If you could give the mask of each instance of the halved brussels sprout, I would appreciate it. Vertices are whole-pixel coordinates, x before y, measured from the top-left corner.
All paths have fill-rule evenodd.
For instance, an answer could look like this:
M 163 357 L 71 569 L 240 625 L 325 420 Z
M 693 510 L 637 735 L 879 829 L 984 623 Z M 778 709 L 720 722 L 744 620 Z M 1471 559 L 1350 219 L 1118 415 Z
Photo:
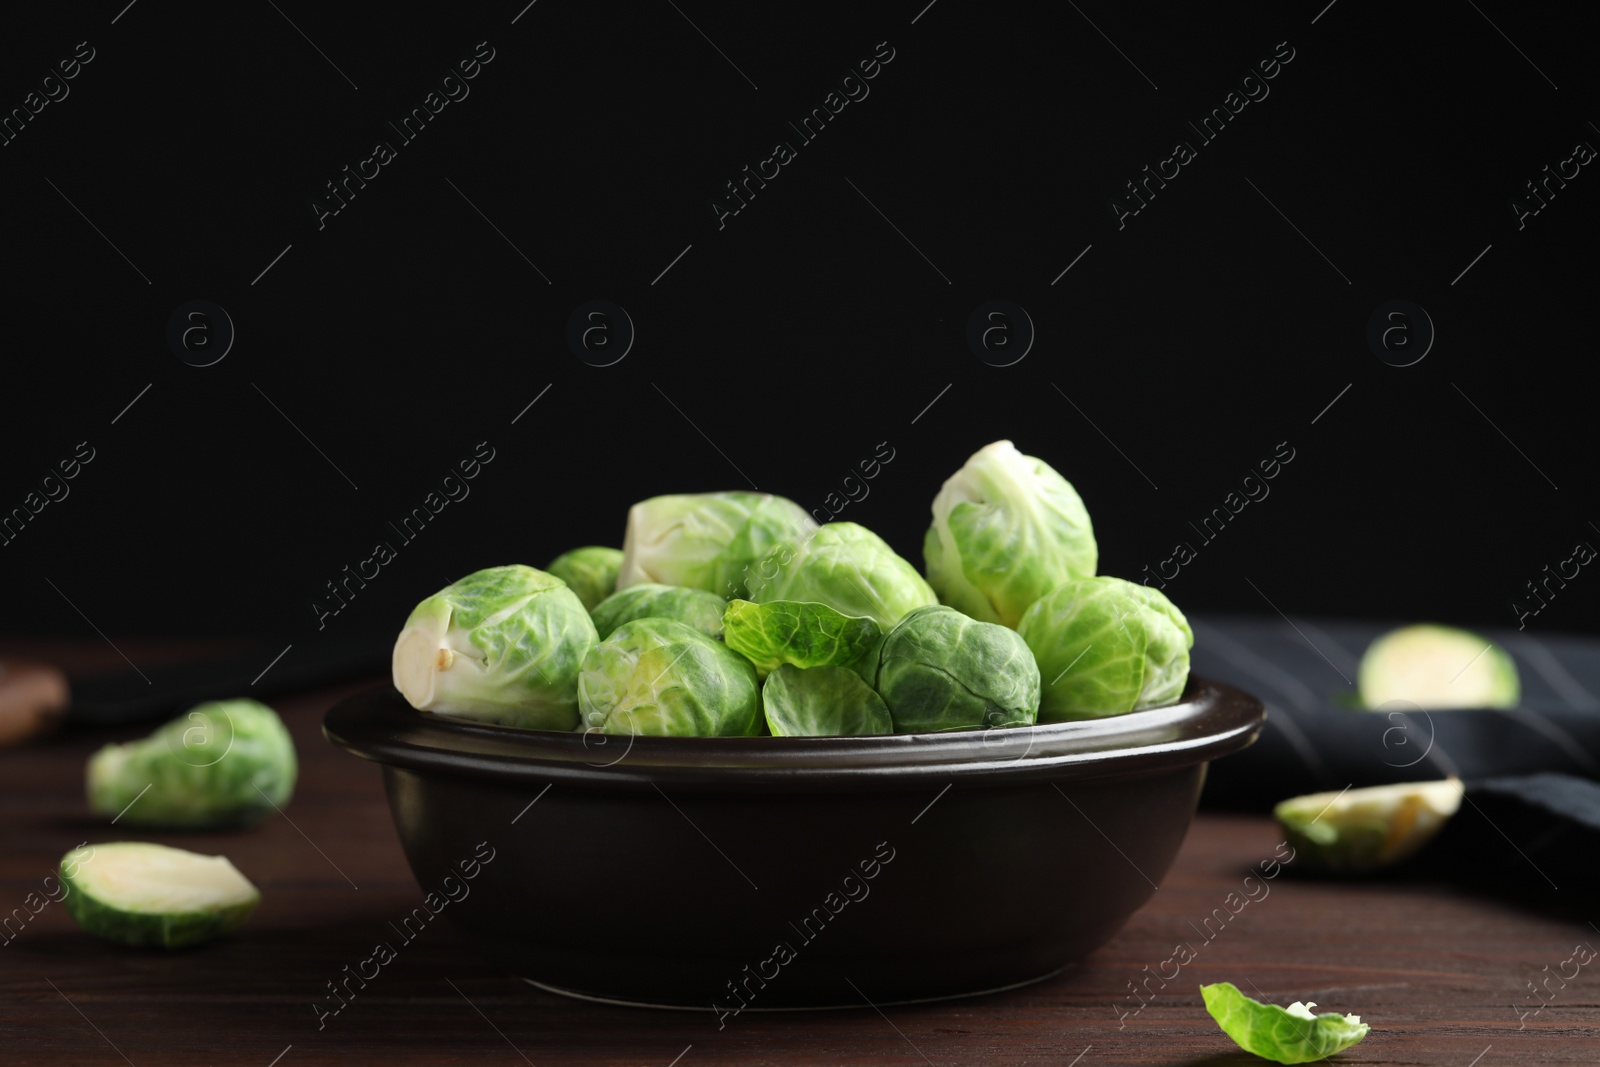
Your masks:
M 882 635 L 882 629 L 872 617 L 844 615 L 825 604 L 783 601 L 760 604 L 736 599 L 727 604 L 723 622 L 726 645 L 752 661 L 763 678 L 783 663 L 802 668 L 831 664 L 849 667 L 859 662 Z
M 1094 575 L 1098 550 L 1087 510 L 1072 485 L 1042 460 L 1021 454 L 1010 441 L 1001 440 L 982 448 L 945 482 L 932 504 L 933 520 L 923 542 L 928 581 L 943 602 L 979 620 L 1016 627 L 1027 608 L 1064 582 Z
M 113 817 L 131 826 L 191 827 L 251 824 L 289 802 L 297 774 L 296 752 L 288 731 L 274 710 L 251 699 L 235 699 L 201 703 L 141 740 L 103 746 L 87 763 L 86 781 L 89 806 L 96 814 Z
M 1041 723 L 1114 715 L 1175 702 L 1181 696 L 1187 680 L 1193 635 L 1185 617 L 1161 592 L 1146 586 L 1103 575 L 1062 584 L 1029 608 L 1018 624 L 1018 631 L 1035 656 L 1044 682 L 1039 711 Z
M 856 736 L 894 733 L 894 724 L 884 700 L 853 671 L 846 667 L 830 664 L 802 668 L 782 663 L 768 677 L 762 690 L 762 700 L 766 722 L 773 736 Z
M 1460 806 L 1463 795 L 1462 783 L 1454 777 L 1442 780 L 1396 784 L 1300 796 L 1283 801 L 1273 811 L 1300 861 L 1308 868 L 1333 872 L 1364 872 L 1396 864 L 1417 852 L 1435 837 Z
M 1312 1014 L 1315 1003 L 1296 1002 L 1287 1008 L 1262 1003 L 1247 996 L 1229 982 L 1199 986 L 1208 1012 L 1223 1031 L 1245 1051 L 1282 1064 L 1298 1064 L 1317 1061 L 1349 1048 L 1363 1039 L 1371 1028 L 1357 1016 L 1331 1012 Z
M 130 946 L 184 947 L 208 941 L 241 925 L 259 902 L 260 892 L 225 857 L 200 854 L 157 844 L 137 842 L 115 842 L 77 848 L 62 857 L 58 873 L 68 891 L 63 901 L 68 912 L 86 932 Z
M 896 732 L 911 733 L 1028 725 L 1035 721 L 1040 699 L 1040 672 L 1032 654 L 1018 633 L 1001 625 L 979 622 L 952 608 L 938 605 L 919 608 L 905 616 L 871 652 L 860 670 L 888 705 Z
M 1375 639 L 1362 657 L 1358 677 L 1360 698 L 1367 709 L 1388 710 L 1385 705 L 1392 701 L 1403 701 L 1425 710 L 1460 708 L 1516 708 L 1521 693 L 1516 664 L 1505 650 L 1477 634 L 1455 628 L 1431 624 L 1418 624 L 1397 629 Z
M 414 708 L 525 728 L 572 730 L 578 723 L 577 676 L 584 657 L 598 640 L 593 622 L 575 593 L 561 580 L 529 566 L 512 565 L 476 571 L 421 602 L 412 613 L 393 648 L 393 683 Z
M 796 544 L 817 526 L 800 506 L 783 497 L 758 492 L 727 492 L 657 496 L 634 505 L 629 510 L 618 589 L 645 582 L 702 589 L 726 598 L 747 597 L 751 566 L 782 546 Z
M 938 603 L 936 595 L 911 564 L 898 555 L 875 533 L 855 523 L 835 522 L 820 527 L 796 548 L 773 553 L 753 566 L 748 600 L 758 603 L 785 601 L 822 603 L 847 616 L 870 617 L 887 629 L 915 608 Z
M 621 625 L 610 637 L 594 646 L 585 658 L 577 686 L 584 728 L 610 734 L 677 736 L 749 736 L 758 734 L 761 722 L 759 689 L 754 666 L 722 643 L 685 624 L 662 618 L 643 618 Z
M 702 589 L 642 582 L 617 591 L 592 609 L 590 613 L 601 641 L 607 638 L 621 625 L 641 618 L 654 617 L 666 618 L 681 622 L 714 637 L 722 637 L 725 602 L 720 596 Z
M 563 553 L 548 564 L 545 571 L 565 582 L 574 592 L 587 610 L 591 610 L 616 590 L 618 576 L 623 560 L 623 552 L 614 548 L 597 546 L 585 546 Z

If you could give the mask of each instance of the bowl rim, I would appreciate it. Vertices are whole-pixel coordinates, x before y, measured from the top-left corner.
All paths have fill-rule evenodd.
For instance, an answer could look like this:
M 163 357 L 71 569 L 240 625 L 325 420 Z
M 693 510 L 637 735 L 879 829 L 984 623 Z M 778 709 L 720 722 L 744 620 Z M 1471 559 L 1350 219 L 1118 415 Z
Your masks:
M 635 737 L 572 731 L 529 730 L 418 712 L 389 684 L 377 686 L 342 699 L 327 712 L 322 729 L 328 741 L 354 754 L 390 767 L 459 775 L 523 785 L 556 783 L 644 789 L 669 783 L 712 789 L 776 788 L 789 791 L 842 786 L 896 787 L 924 781 L 1006 784 L 1162 771 L 1204 763 L 1248 746 L 1259 734 L 1267 713 L 1258 698 L 1224 683 L 1191 676 L 1179 703 L 1102 718 L 1012 728 L 858 737 Z

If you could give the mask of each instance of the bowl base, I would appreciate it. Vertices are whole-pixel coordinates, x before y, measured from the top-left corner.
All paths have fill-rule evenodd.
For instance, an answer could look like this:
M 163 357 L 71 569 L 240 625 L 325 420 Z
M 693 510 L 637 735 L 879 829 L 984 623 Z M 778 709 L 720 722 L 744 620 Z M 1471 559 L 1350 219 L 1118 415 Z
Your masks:
M 815 1004 L 789 1006 L 747 1007 L 740 1011 L 761 1012 L 783 1012 L 822 1011 L 901 1006 L 965 999 L 1009 991 L 1046 981 L 1064 972 L 1070 963 L 1037 976 L 994 987 L 916 998 L 888 1000 L 879 1002 L 851 1001 L 835 1004 Z M 616 1006 L 716 1014 L 708 1007 L 698 1005 L 672 1004 L 605 996 L 561 987 L 518 975 L 519 979 L 543 991 L 579 1000 Z

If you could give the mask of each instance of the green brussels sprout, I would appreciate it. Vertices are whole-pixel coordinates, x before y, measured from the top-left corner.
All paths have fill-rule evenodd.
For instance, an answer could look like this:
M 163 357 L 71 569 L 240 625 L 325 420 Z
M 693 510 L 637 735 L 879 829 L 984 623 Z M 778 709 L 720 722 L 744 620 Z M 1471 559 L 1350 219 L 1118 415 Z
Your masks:
M 1009 441 L 997 441 L 978 451 L 945 483 L 932 504 L 933 521 L 923 541 L 927 579 L 942 601 L 981 621 L 996 622 L 1015 628 L 1029 606 L 1064 582 L 1093 576 L 1097 562 L 1097 547 L 1086 508 L 1071 484 L 1042 460 L 1021 454 Z
M 1357 1016 L 1332 1012 L 1313 1014 L 1314 1002 L 1291 1004 L 1288 1008 L 1262 1003 L 1247 996 L 1229 982 L 1199 986 L 1208 1012 L 1228 1036 L 1245 1051 L 1282 1064 L 1298 1064 L 1318 1061 L 1351 1047 L 1362 1040 L 1371 1028 Z
M 587 653 L 577 682 L 583 728 L 610 734 L 673 736 L 751 736 L 758 733 L 761 718 L 758 682 L 753 664 L 701 631 L 671 619 L 651 617 L 625 623 Z
M 1390 710 L 1384 706 L 1394 700 L 1426 710 L 1464 708 L 1517 708 L 1520 696 L 1519 676 L 1513 658 L 1499 646 L 1469 631 L 1433 624 L 1418 624 L 1397 629 L 1375 639 L 1362 657 L 1357 680 L 1362 704 L 1371 710 Z
M 844 615 L 824 604 L 778 601 L 761 604 L 740 600 L 728 602 L 723 620 L 726 645 L 752 661 L 763 678 L 783 663 L 802 668 L 831 664 L 849 667 L 859 662 L 882 635 L 882 629 L 872 617 Z
M 686 585 L 659 585 L 654 582 L 642 582 L 614 592 L 599 603 L 590 614 L 602 641 L 609 637 L 619 625 L 639 619 L 669 619 L 689 625 L 710 637 L 722 637 L 722 614 L 729 602 L 703 589 L 691 589 Z
M 514 565 L 478 570 L 421 602 L 412 613 L 393 648 L 393 683 L 414 708 L 524 728 L 571 730 L 578 724 L 577 676 L 584 657 L 598 640 L 595 627 L 577 595 L 558 578 L 528 566 Z
M 586 546 L 563 553 L 548 564 L 545 571 L 565 582 L 574 592 L 587 610 L 591 611 L 616 590 L 618 576 L 623 560 L 623 553 L 614 547 Z
M 723 635 L 723 614 L 727 603 L 721 597 L 706 590 L 641 582 L 612 594 L 590 611 L 601 641 L 607 638 L 622 624 L 651 616 L 682 622 L 715 638 Z
M 1274 816 L 1284 830 L 1298 860 L 1309 869 L 1340 873 L 1360 873 L 1394 865 L 1414 854 L 1435 837 L 1460 806 L 1463 795 L 1462 783 L 1454 777 L 1442 780 L 1397 784 L 1299 796 L 1280 802 L 1274 809 Z
M 629 509 L 618 589 L 645 582 L 702 589 L 727 598 L 748 596 L 748 573 L 752 565 L 775 550 L 798 542 L 817 526 L 795 502 L 769 493 L 727 492 L 658 496 L 636 504 Z
M 762 701 L 766 722 L 773 736 L 854 736 L 894 733 L 894 724 L 885 701 L 853 671 L 845 667 L 831 664 L 802 668 L 785 663 L 778 666 L 768 677 L 762 690 Z
M 298 775 L 296 753 L 290 734 L 274 710 L 251 699 L 235 699 L 201 703 L 141 740 L 104 746 L 88 760 L 86 772 L 87 797 L 91 811 L 136 826 L 188 827 L 254 824 L 288 802 Z
M 934 592 L 912 566 L 871 531 L 855 523 L 837 522 L 823 525 L 797 547 L 773 553 L 752 568 L 748 600 L 759 603 L 790 601 L 823 603 L 846 616 L 869 616 L 887 629 L 913 609 L 938 603 Z
M 1160 591 L 1135 583 L 1104 576 L 1068 582 L 1032 604 L 1016 628 L 1036 658 L 1044 683 L 1038 718 L 1042 723 L 1108 716 L 1177 702 L 1186 685 L 1193 634 L 1185 617 Z
M 936 605 L 919 608 L 906 615 L 873 649 L 862 668 L 862 676 L 882 696 L 892 715 L 895 733 L 934 732 L 969 728 L 1029 725 L 1035 721 L 1040 701 L 1040 672 L 1032 654 L 1017 632 L 996 624 L 979 622 L 950 607 Z
M 205 855 L 153 843 L 115 842 L 77 848 L 63 856 L 58 869 L 67 893 L 62 899 L 68 912 L 84 931 L 128 946 L 178 948 L 202 943 L 240 926 L 259 902 L 260 892 L 225 857 Z

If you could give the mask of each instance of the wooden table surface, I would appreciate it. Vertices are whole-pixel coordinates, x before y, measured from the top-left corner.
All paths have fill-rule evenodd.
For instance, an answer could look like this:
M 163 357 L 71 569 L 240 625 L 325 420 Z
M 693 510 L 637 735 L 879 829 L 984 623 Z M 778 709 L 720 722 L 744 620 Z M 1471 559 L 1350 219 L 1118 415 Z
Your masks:
M 1506 1063 L 1600 1062 L 1600 961 L 1564 983 L 1556 977 L 1578 942 L 1600 945 L 1600 936 L 1581 912 L 1556 913 L 1539 901 L 1415 881 L 1339 884 L 1284 874 L 1207 942 L 1195 930 L 1276 847 L 1279 837 L 1266 817 L 1202 813 L 1158 894 L 1104 948 L 1054 979 L 1009 993 L 935 1005 L 871 1010 L 741 1015 L 720 1032 L 711 1014 L 618 1008 L 571 1000 L 533 989 L 480 962 L 446 924 L 430 928 L 320 1031 L 312 1006 L 341 968 L 367 956 L 387 917 L 407 912 L 422 899 L 392 829 L 378 768 L 336 750 L 320 736 L 321 715 L 354 683 L 277 701 L 298 745 L 302 776 L 287 812 L 250 831 L 227 833 L 123 833 L 87 818 L 82 797 L 83 761 L 98 744 L 148 732 L 72 733 L 1 754 L 0 912 L 21 907 L 66 850 L 85 840 L 145 839 L 227 856 L 263 890 L 262 904 L 245 928 L 231 939 L 176 953 L 128 950 L 82 934 L 59 903 L 45 907 L 0 947 L 0 1064 L 220 1064 L 621 1064 L 696 1067 L 712 1064 L 1260 1064 L 1235 1048 L 1206 1015 L 1196 986 L 1222 979 L 1282 1004 L 1297 999 L 1363 1015 L 1373 1032 L 1338 1062 L 1496 1067 Z M 1196 958 L 1140 1009 L 1130 985 L 1163 968 L 1181 942 L 1200 946 Z M 1542 1011 L 1526 984 L 1548 980 Z

